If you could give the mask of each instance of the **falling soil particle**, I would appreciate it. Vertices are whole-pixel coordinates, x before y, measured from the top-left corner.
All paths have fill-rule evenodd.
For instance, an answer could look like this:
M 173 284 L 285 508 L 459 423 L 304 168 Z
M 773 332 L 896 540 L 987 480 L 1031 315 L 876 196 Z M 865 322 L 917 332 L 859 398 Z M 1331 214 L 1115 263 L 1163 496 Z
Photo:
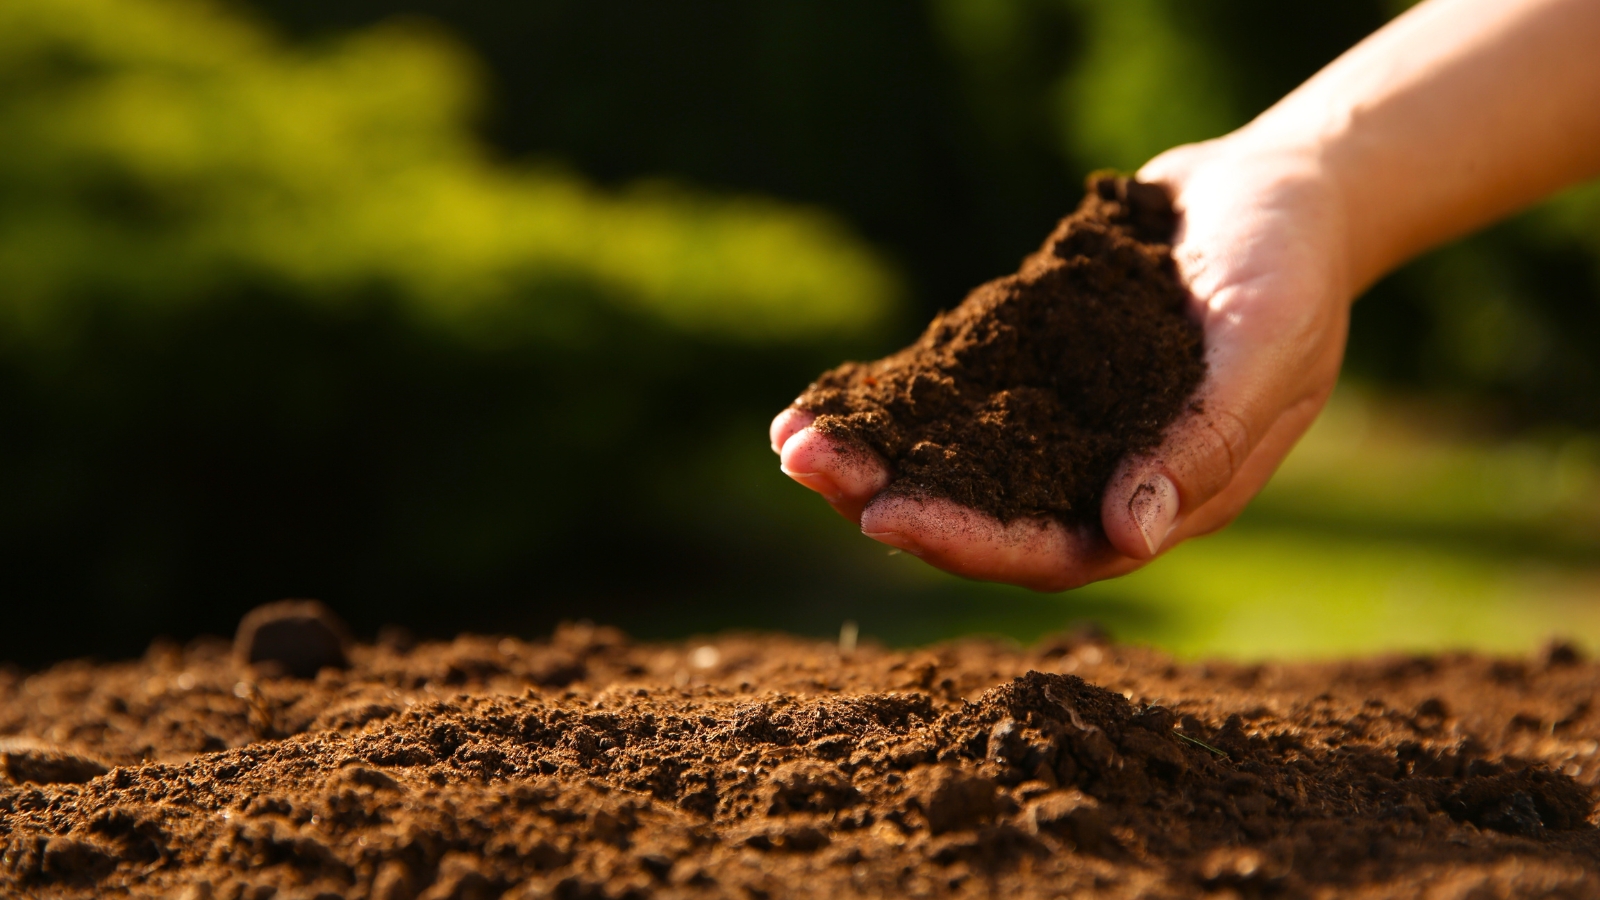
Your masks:
M 813 427 L 850 444 L 870 448 L 892 465 L 894 493 L 946 498 L 1004 520 L 1045 514 L 1069 523 L 1099 522 L 1101 495 L 1119 458 L 1155 447 L 1166 427 L 1188 406 L 1205 373 L 1202 332 L 1187 315 L 1188 294 L 1178 278 L 1169 247 L 1176 218 L 1163 188 L 1102 174 L 1090 177 L 1085 201 L 1014 274 L 980 286 L 955 310 L 937 317 L 915 344 L 878 362 L 845 364 L 821 376 L 795 403 L 818 416 Z
M 155 645 L 143 660 L 116 664 L 65 663 L 30 676 L 0 668 L 0 736 L 113 768 L 81 783 L 0 779 L 0 897 L 372 898 L 917 897 L 1600 897 L 1600 834 L 1594 826 L 1594 784 L 1600 776 L 1600 713 L 1592 706 L 1600 669 L 1564 648 L 1527 660 L 1452 655 L 1310 665 L 1179 664 L 1157 653 L 1068 636 L 1025 650 L 979 641 L 899 653 L 864 643 L 844 658 L 835 646 L 782 637 L 726 636 L 684 644 L 633 644 L 609 629 L 568 626 L 543 643 L 467 636 L 448 643 L 351 645 L 349 670 L 323 668 L 314 680 L 264 677 L 217 640 Z

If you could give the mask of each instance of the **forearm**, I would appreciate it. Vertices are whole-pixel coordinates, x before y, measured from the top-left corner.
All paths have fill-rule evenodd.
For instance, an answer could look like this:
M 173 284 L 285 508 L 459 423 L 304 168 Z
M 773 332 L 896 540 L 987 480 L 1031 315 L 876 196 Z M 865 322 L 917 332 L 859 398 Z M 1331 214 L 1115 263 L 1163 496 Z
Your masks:
M 1282 145 L 1312 154 L 1343 200 L 1350 286 L 1358 291 L 1416 254 L 1523 207 L 1560 188 L 1600 174 L 1600 3 L 1595 0 L 1429 0 L 1406 13 L 1335 61 L 1235 136 L 1255 144 Z

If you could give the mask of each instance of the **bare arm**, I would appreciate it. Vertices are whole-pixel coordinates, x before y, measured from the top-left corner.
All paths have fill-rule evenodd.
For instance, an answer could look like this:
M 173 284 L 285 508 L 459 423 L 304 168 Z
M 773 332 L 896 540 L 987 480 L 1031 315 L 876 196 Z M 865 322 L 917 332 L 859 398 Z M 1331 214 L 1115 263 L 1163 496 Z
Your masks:
M 1588 0 L 1433 0 L 1415 7 L 1343 55 L 1240 132 L 1247 140 L 1311 147 L 1322 155 L 1346 202 L 1352 284 L 1358 291 L 1421 251 L 1485 225 L 1563 187 L 1600 174 L 1600 3 Z
M 790 408 L 773 421 L 772 438 L 787 471 L 877 538 L 960 574 L 1053 590 L 1129 572 L 1183 540 L 1224 527 L 1252 499 L 1323 407 L 1338 376 L 1353 297 L 1390 269 L 1432 246 L 1486 224 L 1557 189 L 1600 173 L 1600 0 L 1427 0 L 1365 40 L 1251 123 L 1226 137 L 1169 151 L 1146 164 L 1139 176 L 1169 186 L 1181 217 L 1173 253 L 1206 333 L 1208 372 L 1197 411 L 1176 422 L 1156 451 L 1125 459 L 1105 490 L 1101 533 L 1070 532 L 1056 522 L 1002 524 L 951 504 L 878 496 L 890 477 L 887 468 L 838 451 L 809 425 L 809 415 Z

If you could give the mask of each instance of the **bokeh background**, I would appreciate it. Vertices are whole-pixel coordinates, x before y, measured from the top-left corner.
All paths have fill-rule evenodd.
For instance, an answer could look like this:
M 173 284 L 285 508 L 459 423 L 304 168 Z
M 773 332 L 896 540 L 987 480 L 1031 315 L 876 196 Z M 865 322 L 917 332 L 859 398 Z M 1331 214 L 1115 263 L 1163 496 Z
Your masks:
M 1128 578 L 1057 596 L 962 582 L 871 543 L 778 473 L 765 423 L 824 366 L 895 349 L 975 284 L 1009 271 L 1077 201 L 1084 172 L 1135 166 L 1163 148 L 1235 128 L 1405 6 L 1379 0 L 1297 5 L 1267 0 L 710 0 L 688 5 L 639 0 L 4 0 L 0 15 L 0 661 L 138 653 L 155 634 L 229 633 L 244 609 L 281 596 L 320 596 L 366 634 L 391 621 L 428 635 L 471 629 L 536 635 L 561 619 L 591 618 L 654 637 L 741 626 L 833 634 L 845 619 L 891 644 L 991 631 L 1024 640 L 1086 620 L 1184 654 L 1305 655 L 1465 646 L 1520 651 L 1557 632 L 1594 644 L 1600 627 L 1600 191 L 1584 187 L 1397 272 L 1357 305 L 1346 377 L 1328 414 L 1237 525 Z

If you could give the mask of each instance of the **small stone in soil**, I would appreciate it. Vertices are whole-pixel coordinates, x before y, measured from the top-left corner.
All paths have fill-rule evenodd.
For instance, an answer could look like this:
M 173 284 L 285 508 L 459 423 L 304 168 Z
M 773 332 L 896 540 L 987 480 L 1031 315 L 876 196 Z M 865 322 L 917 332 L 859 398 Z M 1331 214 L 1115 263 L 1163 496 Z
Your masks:
M 107 772 L 108 768 L 98 761 L 54 746 L 22 739 L 0 739 L 0 774 L 14 783 L 32 782 L 42 784 L 69 783 L 84 783 Z
M 323 667 L 348 668 L 348 661 L 344 649 L 346 630 L 342 622 L 325 605 L 315 600 L 284 600 L 257 607 L 242 619 L 235 638 L 234 653 L 241 662 L 255 666 L 265 674 L 279 674 L 297 678 L 313 678 Z

